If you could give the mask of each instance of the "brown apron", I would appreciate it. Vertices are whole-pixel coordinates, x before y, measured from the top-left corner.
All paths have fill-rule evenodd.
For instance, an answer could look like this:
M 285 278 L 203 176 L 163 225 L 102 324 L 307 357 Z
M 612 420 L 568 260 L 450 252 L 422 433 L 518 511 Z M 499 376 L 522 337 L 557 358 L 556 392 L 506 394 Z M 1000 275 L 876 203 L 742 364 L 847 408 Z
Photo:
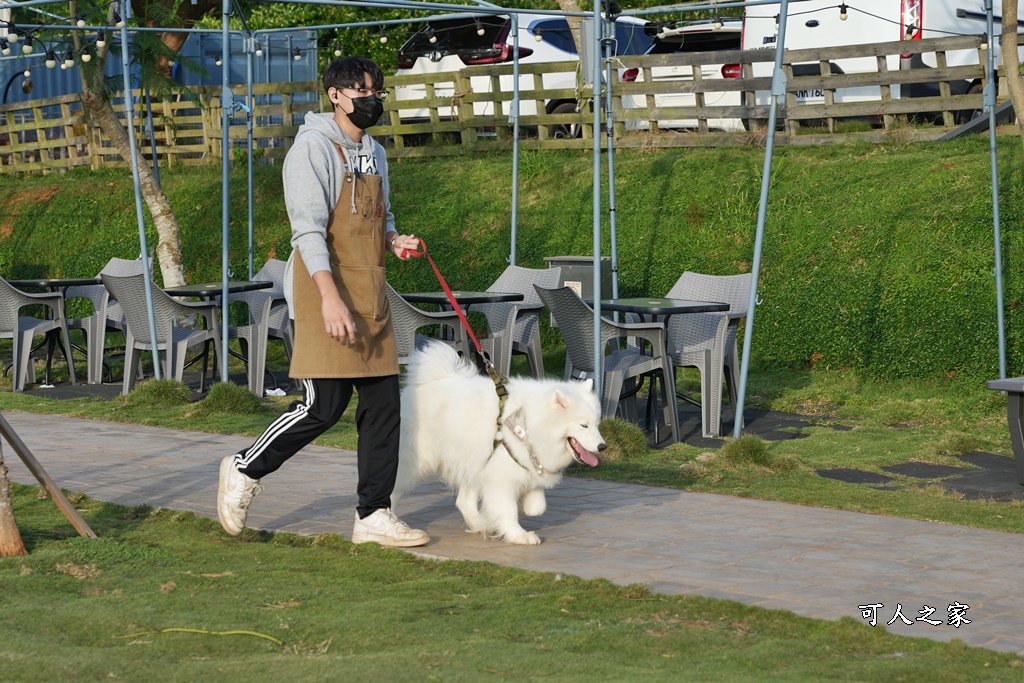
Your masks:
M 352 314 L 356 331 L 356 342 L 349 345 L 336 341 L 326 334 L 319 291 L 307 270 L 300 253 L 296 250 L 293 269 L 293 293 L 295 340 L 289 375 L 294 378 L 348 378 L 396 375 L 399 370 L 394 333 L 385 288 L 385 244 L 386 212 L 380 175 L 346 173 L 341 194 L 329 219 L 326 238 L 333 277 L 341 298 Z M 351 211 L 351 194 L 354 183 L 356 214 Z

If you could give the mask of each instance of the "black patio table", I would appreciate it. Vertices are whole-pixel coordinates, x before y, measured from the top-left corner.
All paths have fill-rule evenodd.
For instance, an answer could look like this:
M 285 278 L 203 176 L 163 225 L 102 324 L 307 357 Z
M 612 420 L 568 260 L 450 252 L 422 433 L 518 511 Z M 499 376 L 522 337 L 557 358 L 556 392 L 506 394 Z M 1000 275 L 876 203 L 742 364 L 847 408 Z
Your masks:
M 458 304 L 467 309 L 474 304 L 523 301 L 526 297 L 521 293 L 490 292 L 484 291 L 452 290 L 452 294 Z M 450 301 L 446 293 L 442 291 L 431 292 L 399 293 L 403 298 L 412 303 L 427 303 L 450 307 Z
M 44 277 L 40 278 L 23 278 L 6 280 L 9 284 L 19 289 L 44 289 L 65 294 L 68 288 L 75 286 L 98 285 L 102 280 L 98 277 Z M 69 366 L 69 373 L 73 385 L 76 383 L 73 361 L 73 350 L 64 349 L 60 337 L 59 329 L 47 332 L 45 338 L 31 350 L 35 352 L 45 343 L 47 347 L 45 373 L 45 384 L 50 386 L 52 360 L 55 349 L 59 345 Z M 72 344 L 72 348 L 84 353 L 84 349 L 77 347 Z M 10 366 L 4 368 L 5 375 Z

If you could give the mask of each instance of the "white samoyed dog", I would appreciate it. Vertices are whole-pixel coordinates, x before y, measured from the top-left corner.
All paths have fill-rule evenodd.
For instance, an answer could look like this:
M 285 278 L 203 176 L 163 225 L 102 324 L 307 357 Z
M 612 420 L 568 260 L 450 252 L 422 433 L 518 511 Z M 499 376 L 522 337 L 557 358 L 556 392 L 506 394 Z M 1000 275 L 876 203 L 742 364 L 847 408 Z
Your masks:
M 601 410 L 591 381 L 565 381 L 510 378 L 499 430 L 499 399 L 494 382 L 444 343 L 432 342 L 411 357 L 401 400 L 401 436 L 400 463 L 391 505 L 426 477 L 437 477 L 457 492 L 456 505 L 470 530 L 514 544 L 535 545 L 542 541 L 535 532 L 524 530 L 519 522 L 519 511 L 528 516 L 539 516 L 546 510 L 545 490 L 558 484 L 566 467 L 574 461 L 593 467 L 598 465 L 596 454 L 607 447 L 599 429 Z

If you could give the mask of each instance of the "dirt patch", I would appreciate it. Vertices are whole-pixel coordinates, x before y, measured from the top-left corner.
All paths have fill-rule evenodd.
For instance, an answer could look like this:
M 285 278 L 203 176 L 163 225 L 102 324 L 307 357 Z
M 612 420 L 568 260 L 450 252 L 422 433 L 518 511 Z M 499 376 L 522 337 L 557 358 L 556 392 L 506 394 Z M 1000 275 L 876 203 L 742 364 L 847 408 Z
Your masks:
M 8 204 L 6 212 L 7 217 L 0 226 L 0 240 L 9 236 L 13 233 L 14 220 L 22 213 L 22 207 L 26 205 L 29 210 L 42 203 L 49 201 L 57 194 L 57 189 L 50 187 L 39 188 L 22 190 L 12 193 L 8 200 Z

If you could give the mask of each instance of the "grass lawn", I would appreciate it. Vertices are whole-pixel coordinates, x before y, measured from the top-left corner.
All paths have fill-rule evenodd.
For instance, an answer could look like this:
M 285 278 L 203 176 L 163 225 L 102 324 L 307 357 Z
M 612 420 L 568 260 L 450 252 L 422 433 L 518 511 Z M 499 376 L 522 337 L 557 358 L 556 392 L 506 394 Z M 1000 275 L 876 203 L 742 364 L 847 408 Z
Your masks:
M 849 618 L 825 622 L 715 599 L 653 595 L 644 588 L 506 568 L 486 563 L 429 560 L 375 546 L 356 546 L 333 535 L 310 537 L 247 531 L 238 539 L 227 539 L 216 522 L 169 510 L 123 507 L 76 496 L 74 501 L 100 539 L 80 539 L 38 488 L 12 485 L 15 509 L 30 556 L 0 559 L 0 585 L 5 617 L 0 632 L 0 663 L 3 681 L 213 680 L 474 681 L 533 679 L 568 681 L 826 681 L 1019 681 L 1024 673 L 1024 660 L 1011 654 L 891 634 Z

